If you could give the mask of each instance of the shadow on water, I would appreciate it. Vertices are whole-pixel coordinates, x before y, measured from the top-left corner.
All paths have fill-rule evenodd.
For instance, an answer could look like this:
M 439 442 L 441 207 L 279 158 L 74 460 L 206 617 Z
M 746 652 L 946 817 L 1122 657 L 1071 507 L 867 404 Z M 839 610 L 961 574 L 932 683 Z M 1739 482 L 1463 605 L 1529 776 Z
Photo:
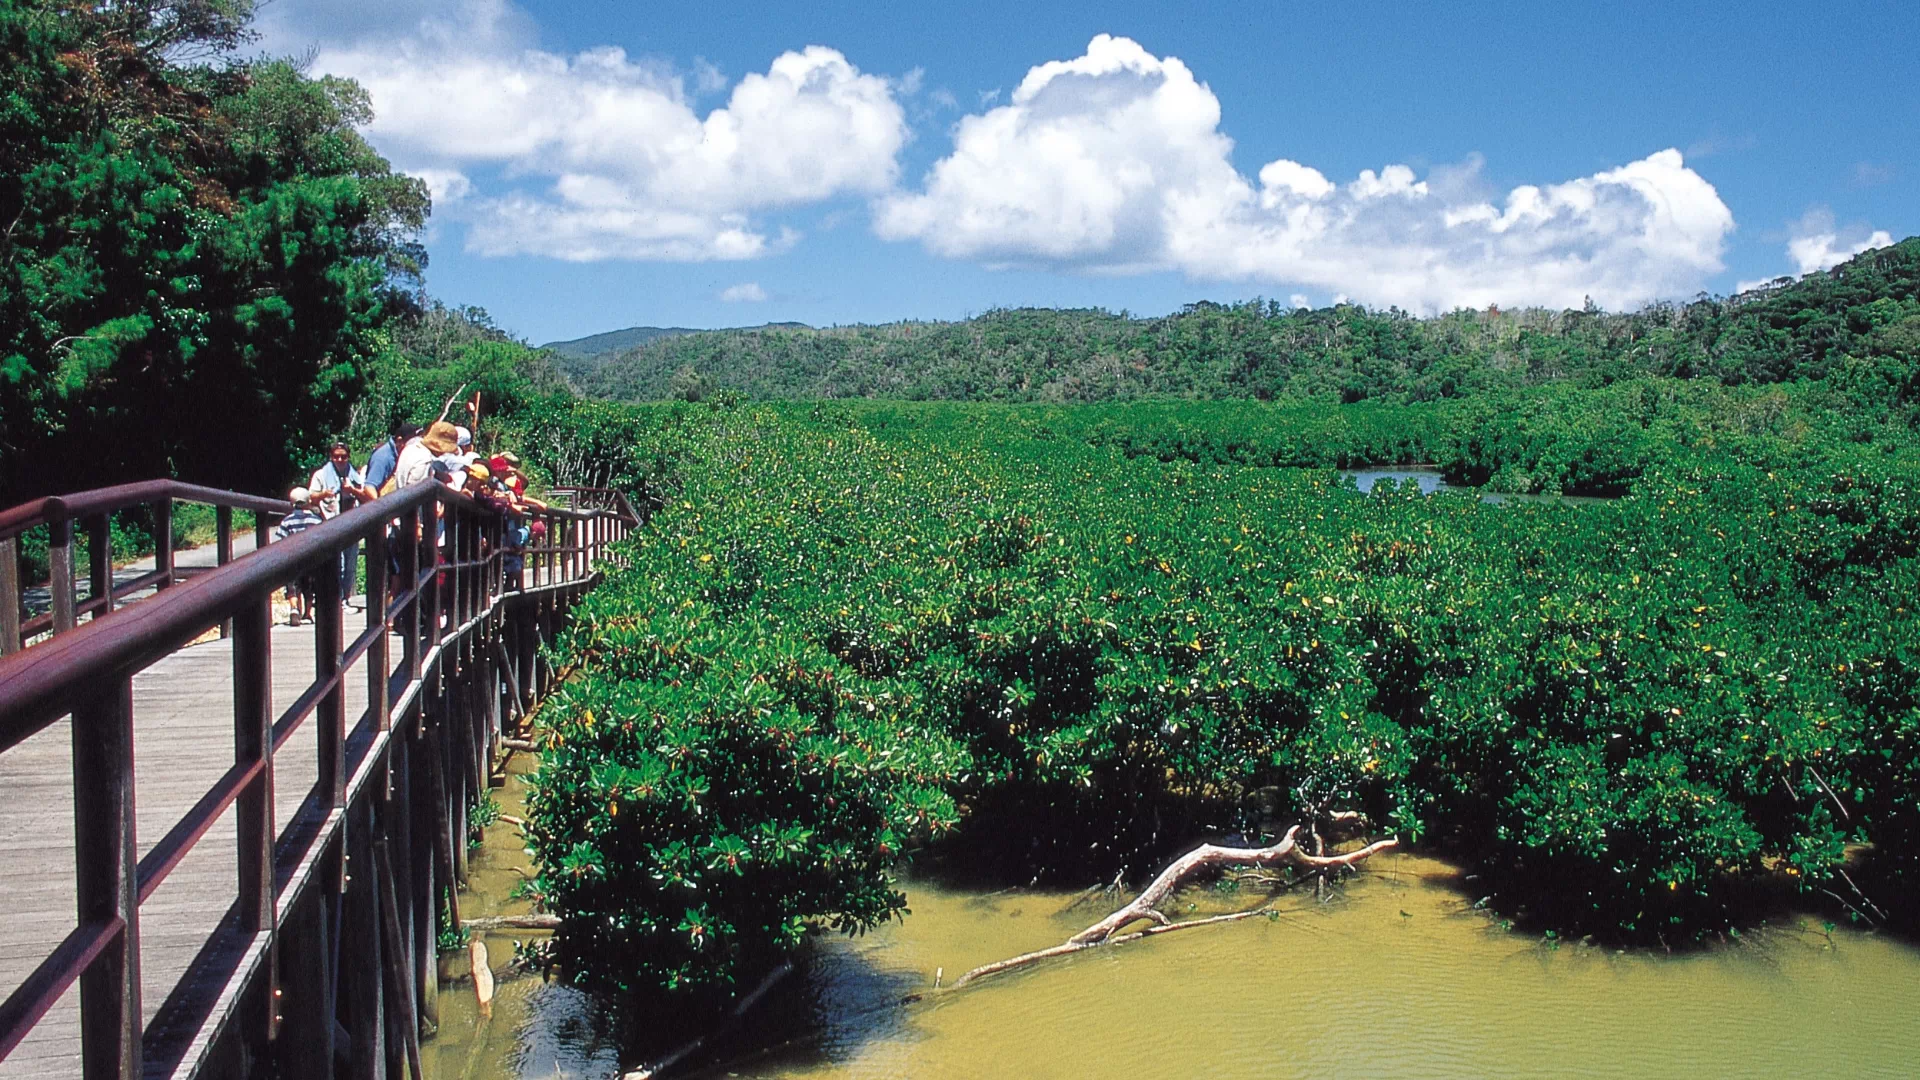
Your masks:
M 924 1037 L 911 1023 L 909 1007 L 930 988 L 928 978 L 920 973 L 884 965 L 885 944 L 817 937 L 797 963 L 795 974 L 760 1004 L 736 1033 L 701 1056 L 687 1076 L 716 1077 L 748 1060 L 757 1068 L 798 1072 L 827 1068 L 856 1059 L 871 1042 L 902 1044 Z

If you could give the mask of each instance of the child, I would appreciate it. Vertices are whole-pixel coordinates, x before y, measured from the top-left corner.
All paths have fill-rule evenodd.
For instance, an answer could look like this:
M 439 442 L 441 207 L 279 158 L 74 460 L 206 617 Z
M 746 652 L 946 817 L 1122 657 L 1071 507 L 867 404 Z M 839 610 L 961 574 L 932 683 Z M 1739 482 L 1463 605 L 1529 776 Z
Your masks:
M 295 508 L 284 517 L 274 531 L 277 540 L 284 540 L 323 523 L 323 519 L 314 507 L 312 493 L 306 487 L 295 487 L 288 492 L 288 500 Z M 284 591 L 290 607 L 289 626 L 300 626 L 303 617 L 310 617 L 312 607 L 311 600 L 313 590 L 310 581 L 304 576 L 300 580 L 289 584 Z

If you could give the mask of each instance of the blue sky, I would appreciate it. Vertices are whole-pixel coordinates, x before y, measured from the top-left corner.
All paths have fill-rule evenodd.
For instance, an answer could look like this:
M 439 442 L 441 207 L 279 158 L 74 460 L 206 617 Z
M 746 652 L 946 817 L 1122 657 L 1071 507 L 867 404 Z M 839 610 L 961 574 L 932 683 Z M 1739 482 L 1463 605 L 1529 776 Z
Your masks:
M 428 287 L 444 300 L 483 305 L 512 330 L 538 342 L 637 324 L 719 326 L 791 319 L 817 324 L 953 317 L 1005 305 L 1101 306 L 1157 314 L 1194 300 L 1263 296 L 1323 305 L 1336 298 L 1429 311 L 1490 302 L 1628 306 L 1820 268 L 1865 245 L 1919 233 L 1920 5 L 1910 4 L 1184 4 L 634 4 L 595 0 L 276 0 L 263 20 L 268 48 L 313 55 L 315 68 L 361 79 L 380 113 L 368 135 L 398 166 L 428 177 L 437 190 Z

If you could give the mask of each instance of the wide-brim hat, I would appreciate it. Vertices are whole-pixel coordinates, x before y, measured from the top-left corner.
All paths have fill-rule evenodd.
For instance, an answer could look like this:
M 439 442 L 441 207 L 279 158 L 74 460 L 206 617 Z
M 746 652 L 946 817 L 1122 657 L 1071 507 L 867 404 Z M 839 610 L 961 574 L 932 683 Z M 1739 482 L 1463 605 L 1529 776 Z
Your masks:
M 423 444 L 436 455 L 453 453 L 458 449 L 457 430 L 454 425 L 444 421 L 436 421 L 422 437 Z

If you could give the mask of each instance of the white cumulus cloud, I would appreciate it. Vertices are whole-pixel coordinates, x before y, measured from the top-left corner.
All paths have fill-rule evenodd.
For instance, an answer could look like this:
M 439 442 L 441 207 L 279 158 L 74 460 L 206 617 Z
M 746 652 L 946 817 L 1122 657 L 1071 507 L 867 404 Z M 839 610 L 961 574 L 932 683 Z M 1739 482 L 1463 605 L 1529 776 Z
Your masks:
M 368 133 L 385 154 L 418 176 L 467 180 L 452 216 L 467 225 L 467 247 L 480 254 L 534 254 L 579 261 L 619 259 L 748 259 L 789 246 L 798 235 L 768 218 L 780 210 L 840 197 L 878 195 L 896 182 L 896 155 L 910 133 L 892 81 L 862 72 L 837 50 L 816 46 L 790 51 L 733 84 L 724 104 L 701 114 L 694 99 L 725 87 L 725 76 L 702 60 L 687 74 L 608 46 L 565 55 L 528 47 L 525 16 L 505 0 L 401 0 L 381 35 L 320 41 L 314 68 L 354 78 L 368 90 L 377 116 Z M 274 31 L 291 42 L 295 29 Z
M 1478 159 L 1422 175 L 1395 163 L 1339 184 L 1308 164 L 1284 159 L 1269 162 L 1251 179 L 1234 167 L 1217 97 L 1179 59 L 1157 57 L 1127 38 L 1100 35 L 1079 58 L 1035 66 L 1005 103 L 965 117 L 955 129 L 953 152 L 935 163 L 917 190 L 891 192 L 875 201 L 875 230 L 886 239 L 918 241 L 933 253 L 998 265 L 1034 265 L 1101 272 L 1177 270 L 1196 278 L 1307 286 L 1425 312 L 1492 303 L 1574 306 L 1589 297 L 1611 308 L 1694 291 L 1717 271 L 1734 218 L 1713 187 L 1672 148 L 1594 175 L 1487 195 Z
M 745 282 L 728 287 L 720 292 L 719 299 L 724 302 L 737 303 L 760 303 L 769 299 L 769 295 L 762 286 L 755 282 Z
M 1815 208 L 1807 213 L 1793 228 L 1787 247 L 1787 253 L 1801 275 L 1826 270 L 1868 250 L 1889 246 L 1894 242 L 1891 234 L 1884 230 L 1876 230 L 1863 236 L 1858 235 L 1865 230 L 1856 230 L 1852 240 L 1843 239 L 1831 211 L 1824 208 Z

